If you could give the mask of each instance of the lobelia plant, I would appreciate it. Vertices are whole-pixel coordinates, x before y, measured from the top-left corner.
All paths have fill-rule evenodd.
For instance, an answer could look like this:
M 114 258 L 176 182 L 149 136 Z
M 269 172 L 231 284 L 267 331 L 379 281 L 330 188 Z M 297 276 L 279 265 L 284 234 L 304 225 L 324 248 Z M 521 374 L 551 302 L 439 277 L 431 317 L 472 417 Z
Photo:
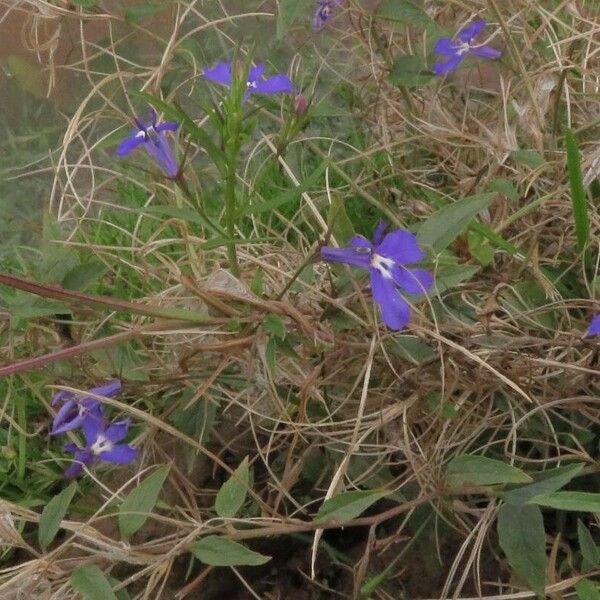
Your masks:
M 433 284 L 433 276 L 428 270 L 409 268 L 405 266 L 423 260 L 425 254 L 419 245 L 415 235 L 406 230 L 397 230 L 384 235 L 386 225 L 382 220 L 374 231 L 372 243 L 362 236 L 354 236 L 347 248 L 338 248 L 326 246 L 321 248 L 321 257 L 326 261 L 346 264 L 369 270 L 374 301 L 379 305 L 384 323 L 392 330 L 400 330 L 410 322 L 410 306 L 402 296 L 399 290 L 411 294 L 422 294 L 427 292 Z
M 137 148 L 142 146 L 147 152 L 159 165 L 168 177 L 172 179 L 177 178 L 180 168 L 175 158 L 166 135 L 166 131 L 176 131 L 180 125 L 176 122 L 168 122 L 158 123 L 157 119 L 157 115 L 154 109 L 150 109 L 150 122 L 146 123 L 134 116 L 134 120 L 137 127 L 132 129 L 129 136 L 121 142 L 116 151 L 117 156 L 124 157 L 128 155 Z
M 445 61 L 435 63 L 432 67 L 432 71 L 439 76 L 456 69 L 465 58 L 470 55 L 491 59 L 498 59 L 502 53 L 498 50 L 488 45 L 480 44 L 474 44 L 475 38 L 480 34 L 487 24 L 485 20 L 480 20 L 472 23 L 458 32 L 456 39 L 446 38 L 442 38 L 437 41 L 434 47 L 434 52 L 443 57 L 447 57 Z
M 127 436 L 130 419 L 126 419 L 109 425 L 103 418 L 99 418 L 94 414 L 88 414 L 83 418 L 82 429 L 85 440 L 85 447 L 80 447 L 72 443 L 64 446 L 65 451 L 73 453 L 75 462 L 65 470 L 65 476 L 71 478 L 77 477 L 82 471 L 84 466 L 90 466 L 99 461 L 120 464 L 129 464 L 137 458 L 139 450 L 127 444 L 117 444 Z
M 55 406 L 61 402 L 64 402 L 53 420 L 52 427 L 49 435 L 55 435 L 75 429 L 81 426 L 86 415 L 90 414 L 99 415 L 102 419 L 102 411 L 100 402 L 94 398 L 86 397 L 84 392 L 82 398 L 78 398 L 77 395 L 71 392 L 60 390 L 53 398 L 51 402 L 52 406 Z M 122 388 L 120 380 L 114 380 L 101 386 L 89 389 L 87 393 L 110 398 L 117 396 L 121 391 Z

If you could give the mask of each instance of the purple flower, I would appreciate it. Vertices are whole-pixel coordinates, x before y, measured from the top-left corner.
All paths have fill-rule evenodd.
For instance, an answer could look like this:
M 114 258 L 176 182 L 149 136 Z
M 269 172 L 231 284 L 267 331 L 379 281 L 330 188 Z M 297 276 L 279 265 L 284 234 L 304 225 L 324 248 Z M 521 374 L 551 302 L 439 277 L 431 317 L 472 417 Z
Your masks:
M 429 290 L 434 282 L 430 272 L 422 269 L 410 269 L 405 266 L 421 260 L 425 255 L 419 245 L 415 235 L 405 230 L 397 230 L 384 235 L 386 225 L 382 220 L 374 233 L 372 243 L 362 236 L 355 236 L 350 242 L 350 248 L 321 247 L 321 257 L 326 261 L 343 263 L 369 270 L 374 300 L 380 307 L 383 320 L 390 329 L 399 330 L 406 326 L 410 319 L 410 306 L 399 292 L 398 288 L 407 294 L 422 294 Z
M 131 129 L 130 136 L 124 139 L 120 144 L 116 151 L 116 155 L 122 157 L 126 156 L 142 144 L 148 153 L 161 167 L 169 178 L 175 178 L 179 171 L 179 166 L 174 157 L 168 140 L 165 133 L 167 131 L 177 131 L 179 124 L 175 122 L 171 122 L 157 123 L 157 114 L 152 108 L 150 111 L 150 123 L 145 123 L 136 117 L 133 118 L 138 128 Z
M 332 17 L 334 13 L 334 10 L 342 4 L 343 0 L 317 0 L 317 7 L 313 16 L 312 27 L 314 31 L 320 31 L 325 25 Z
M 432 67 L 432 71 L 437 75 L 442 75 L 457 68 L 466 56 L 472 55 L 490 59 L 498 59 L 501 55 L 501 51 L 486 45 L 474 45 L 473 41 L 486 26 L 486 21 L 480 20 L 472 23 L 458 32 L 456 40 L 448 38 L 442 38 L 437 41 L 434 47 L 434 52 L 443 57 L 449 57 L 445 61 L 436 63 Z
M 593 317 L 586 333 L 587 337 L 598 335 L 600 334 L 600 314 L 598 314 Z
M 52 400 L 52 405 L 55 406 L 60 402 L 64 402 L 54 418 L 50 435 L 55 435 L 72 430 L 81 426 L 85 417 L 89 415 L 101 420 L 103 417 L 101 403 L 97 400 L 93 398 L 84 396 L 86 393 L 82 393 L 83 398 L 77 398 L 75 393 L 64 391 L 59 391 Z M 121 390 L 121 381 L 115 380 L 98 387 L 90 389 L 87 393 L 111 398 L 117 396 Z
M 127 444 L 117 444 L 127 436 L 130 420 L 128 419 L 108 425 L 103 419 L 97 419 L 89 415 L 84 418 L 82 425 L 86 445 L 82 448 L 74 444 L 66 444 L 65 450 L 74 454 L 75 462 L 65 470 L 65 476 L 72 478 L 77 477 L 82 471 L 84 466 L 90 466 L 98 461 L 102 461 L 120 464 L 128 464 L 134 461 L 140 451 Z
M 263 76 L 265 69 L 265 64 L 261 63 L 253 67 L 249 70 L 247 84 L 247 89 L 244 97 L 244 101 L 254 94 L 266 94 L 270 95 L 280 93 L 294 93 L 294 88 L 293 84 L 289 78 L 282 74 L 276 74 L 267 78 Z M 204 76 L 209 80 L 230 87 L 233 79 L 232 75 L 233 63 L 218 63 L 214 68 L 210 69 L 205 68 L 203 71 Z

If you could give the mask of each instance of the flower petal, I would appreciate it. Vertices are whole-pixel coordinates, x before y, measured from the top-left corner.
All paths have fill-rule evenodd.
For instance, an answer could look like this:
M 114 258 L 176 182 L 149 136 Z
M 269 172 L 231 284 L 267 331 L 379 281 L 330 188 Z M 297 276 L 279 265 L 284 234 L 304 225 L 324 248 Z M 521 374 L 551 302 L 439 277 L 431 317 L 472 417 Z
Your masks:
M 477 56 L 490 59 L 497 59 L 502 56 L 502 52 L 490 46 L 486 45 L 482 45 L 470 48 L 468 53 Z
M 112 380 L 100 386 L 92 388 L 88 391 L 99 396 L 107 397 L 111 398 L 117 396 L 121 392 L 122 386 L 120 380 Z
M 165 131 L 176 131 L 179 127 L 179 123 L 175 122 L 165 122 L 158 124 L 155 128 L 156 131 L 160 133 L 160 132 Z
M 248 82 L 254 82 L 261 78 L 263 75 L 266 67 L 264 63 L 260 63 L 255 66 L 250 68 L 248 75 Z
M 341 263 L 350 265 L 361 268 L 369 268 L 370 264 L 370 252 L 359 252 L 360 249 L 348 248 L 337 248 L 326 246 L 320 250 L 322 259 L 329 262 Z
M 260 80 L 256 81 L 256 86 L 248 89 L 250 94 L 257 93 L 267 94 L 288 93 L 294 93 L 294 88 L 293 84 L 289 78 L 282 74 L 277 74 L 264 80 Z
M 458 44 L 453 40 L 449 38 L 440 38 L 436 43 L 433 49 L 436 54 L 443 56 L 456 56 L 458 51 Z
M 371 250 L 373 246 L 370 241 L 361 235 L 356 235 L 350 240 L 349 245 L 354 248 L 367 248 Z
M 77 450 L 74 459 L 77 462 L 73 462 L 65 471 L 65 476 L 69 478 L 73 478 L 78 476 L 82 471 L 84 465 L 90 465 L 95 461 L 95 457 L 90 451 L 86 450 Z
M 95 443 L 99 435 L 103 432 L 105 425 L 104 418 L 93 412 L 85 415 L 81 426 L 83 431 L 86 442 L 86 446 L 89 447 Z
M 121 157 L 126 156 L 129 154 L 145 141 L 145 139 L 142 135 L 138 136 L 139 131 L 132 128 L 130 137 L 128 137 L 121 141 L 116 151 L 116 155 Z
M 80 418 L 78 423 L 71 427 L 70 425 L 78 416 L 78 403 L 74 400 L 67 400 L 62 406 L 57 413 L 53 420 L 50 435 L 55 435 L 78 427 L 81 423 L 82 419 Z
M 100 453 L 99 458 L 104 461 L 121 464 L 128 464 L 134 461 L 137 457 L 139 453 L 139 449 L 126 445 L 117 445 L 110 450 Z
M 411 232 L 404 230 L 397 230 L 387 234 L 381 243 L 375 249 L 376 253 L 382 256 L 393 259 L 397 264 L 410 264 L 419 261 L 426 255 L 419 245 L 416 236 Z
M 51 401 L 51 405 L 54 406 L 60 402 L 70 400 L 74 398 L 74 395 L 70 392 L 63 390 L 58 391 L 53 397 Z
M 598 314 L 593 317 L 588 329 L 586 333 L 586 336 L 592 336 L 599 335 L 600 333 L 600 314 Z
M 112 424 L 104 431 L 104 435 L 106 439 L 113 443 L 119 442 L 125 438 L 128 432 L 130 424 L 130 419 L 128 418 L 121 421 Z
M 373 295 L 374 300 L 379 304 L 381 311 L 382 318 L 387 327 L 393 330 L 399 330 L 405 327 L 410 321 L 410 308 L 408 304 L 401 296 L 395 287 L 394 281 L 388 277 L 384 277 L 379 270 L 372 268 L 370 270 Z
M 218 63 L 214 68 L 210 69 L 204 69 L 203 73 L 206 79 L 228 86 L 230 86 L 232 81 L 232 63 Z
M 449 61 L 436 63 L 431 68 L 434 74 L 440 76 L 449 72 L 455 69 L 463 61 L 464 55 L 450 57 Z
M 380 245 L 383 239 L 385 231 L 387 227 L 387 223 L 383 220 L 380 220 L 373 234 L 373 245 L 376 246 Z
M 472 23 L 464 28 L 458 32 L 457 36 L 460 41 L 467 43 L 471 42 L 474 38 L 478 36 L 481 31 L 485 28 L 487 24 L 485 20 L 479 20 Z
M 427 293 L 431 288 L 433 284 L 433 276 L 429 271 L 422 269 L 409 269 L 399 266 L 394 266 L 391 272 L 395 283 L 405 292 L 410 294 L 421 295 Z
M 167 176 L 171 178 L 176 177 L 179 171 L 179 166 L 173 154 L 167 138 L 164 132 L 158 132 L 155 139 L 150 140 L 145 144 L 145 148 L 150 156 L 159 164 Z

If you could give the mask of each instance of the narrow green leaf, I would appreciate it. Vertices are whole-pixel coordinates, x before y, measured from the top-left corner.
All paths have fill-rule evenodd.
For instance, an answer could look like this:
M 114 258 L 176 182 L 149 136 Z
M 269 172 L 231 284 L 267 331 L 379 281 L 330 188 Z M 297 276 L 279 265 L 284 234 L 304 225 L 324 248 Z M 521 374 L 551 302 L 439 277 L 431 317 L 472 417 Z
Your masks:
M 93 564 L 87 564 L 76 568 L 71 575 L 70 579 L 71 587 L 82 596 L 82 600 L 117 600 L 117 596 L 115 595 L 107 578 L 99 567 Z
M 118 521 L 122 538 L 128 538 L 141 528 L 147 519 L 154 507 L 161 489 L 168 474 L 169 470 L 168 465 L 160 468 L 148 476 L 135 488 L 126 496 L 119 508 Z
M 539 508 L 535 506 L 511 506 L 504 504 L 499 511 L 497 526 L 500 546 L 504 552 L 511 566 L 521 579 L 526 583 L 540 596 L 544 596 L 546 563 L 545 536 L 542 514 Z
M 192 552 L 197 558 L 207 565 L 224 567 L 233 566 L 259 566 L 271 560 L 271 556 L 266 556 L 253 551 L 239 543 L 222 536 L 211 535 L 203 538 L 193 547 Z
M 262 323 L 262 327 L 269 333 L 282 340 L 286 337 L 287 333 L 286 327 L 282 320 L 278 315 L 272 313 L 264 316 Z
M 588 579 L 582 579 L 575 585 L 575 589 L 577 596 L 579 600 L 600 600 L 600 586 L 599 584 Z
M 539 153 L 533 150 L 527 149 L 520 149 L 511 152 L 510 156 L 516 163 L 525 165 L 535 169 L 540 167 L 545 164 L 546 161 L 544 159 Z
M 73 482 L 66 488 L 49 501 L 43 510 L 39 522 L 38 537 L 39 545 L 45 548 L 51 544 L 59 530 L 61 521 L 64 519 L 77 488 L 77 484 Z
M 333 197 L 329 209 L 327 217 L 327 222 L 329 227 L 340 244 L 344 244 L 348 243 L 355 233 L 353 225 L 345 209 L 344 201 L 338 197 Z
M 535 496 L 548 494 L 556 491 L 563 487 L 579 474 L 584 466 L 583 463 L 574 463 L 574 464 L 547 470 L 536 473 L 531 473 L 534 483 L 505 492 L 502 497 L 506 503 L 516 505 L 526 504 L 529 500 Z
M 600 551 L 588 529 L 585 526 L 582 521 L 578 519 L 577 524 L 577 529 L 579 545 L 583 559 L 582 566 L 584 571 L 589 571 L 596 568 L 600 563 Z
M 232 474 L 230 478 L 222 485 L 216 497 L 215 504 L 215 510 L 218 516 L 226 518 L 235 516 L 243 505 L 249 488 L 249 475 L 248 459 L 246 456 L 238 467 Z
M 92 284 L 96 282 L 108 271 L 108 267 L 104 264 L 98 261 L 91 261 L 76 266 L 67 272 L 62 281 L 62 287 L 66 289 L 78 291 L 84 291 Z
M 344 492 L 325 501 L 319 510 L 315 518 L 316 521 L 336 521 L 343 523 L 353 519 L 357 517 L 374 503 L 388 494 L 390 492 L 371 490 L 353 490 Z
M 477 213 L 487 208 L 494 195 L 489 193 L 480 195 L 468 197 L 445 206 L 433 214 L 422 224 L 417 233 L 417 237 L 420 243 L 426 246 L 430 246 L 435 252 L 439 253 L 451 244 L 466 228 Z
M 311 8 L 314 4 L 313 0 L 281 0 L 279 3 L 279 11 L 277 16 L 276 29 L 276 39 L 280 41 L 284 37 L 300 15 L 311 13 Z
M 589 220 L 587 210 L 587 202 L 586 193 L 584 188 L 580 154 L 577 140 L 573 132 L 569 129 L 566 129 L 565 137 L 567 156 L 567 166 L 569 178 L 571 194 L 573 215 L 574 216 L 578 250 L 582 253 L 585 249 L 589 239 Z
M 600 513 L 600 493 L 578 492 L 561 491 L 548 494 L 535 496 L 529 500 L 528 504 L 535 504 L 556 509 L 570 511 L 589 512 Z
M 504 178 L 495 178 L 491 183 L 488 190 L 503 194 L 512 201 L 515 202 L 519 199 L 519 193 L 513 182 L 508 179 Z
M 454 458 L 447 464 L 447 482 L 449 486 L 456 487 L 463 485 L 489 485 L 530 482 L 532 478 L 521 470 L 515 467 L 498 460 L 476 455 L 463 455 Z

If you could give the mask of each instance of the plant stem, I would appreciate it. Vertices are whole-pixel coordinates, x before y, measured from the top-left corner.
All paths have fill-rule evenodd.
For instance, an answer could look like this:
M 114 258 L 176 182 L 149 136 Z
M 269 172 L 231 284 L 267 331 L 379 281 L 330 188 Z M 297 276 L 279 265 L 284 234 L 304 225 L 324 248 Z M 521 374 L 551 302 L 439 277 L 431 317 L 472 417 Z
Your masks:
M 236 164 L 237 152 L 236 155 L 229 157 L 225 191 L 225 216 L 228 240 L 227 245 L 227 250 L 230 268 L 233 274 L 239 278 L 240 272 L 235 241 L 235 233 L 237 201 L 235 188 L 236 182 Z

